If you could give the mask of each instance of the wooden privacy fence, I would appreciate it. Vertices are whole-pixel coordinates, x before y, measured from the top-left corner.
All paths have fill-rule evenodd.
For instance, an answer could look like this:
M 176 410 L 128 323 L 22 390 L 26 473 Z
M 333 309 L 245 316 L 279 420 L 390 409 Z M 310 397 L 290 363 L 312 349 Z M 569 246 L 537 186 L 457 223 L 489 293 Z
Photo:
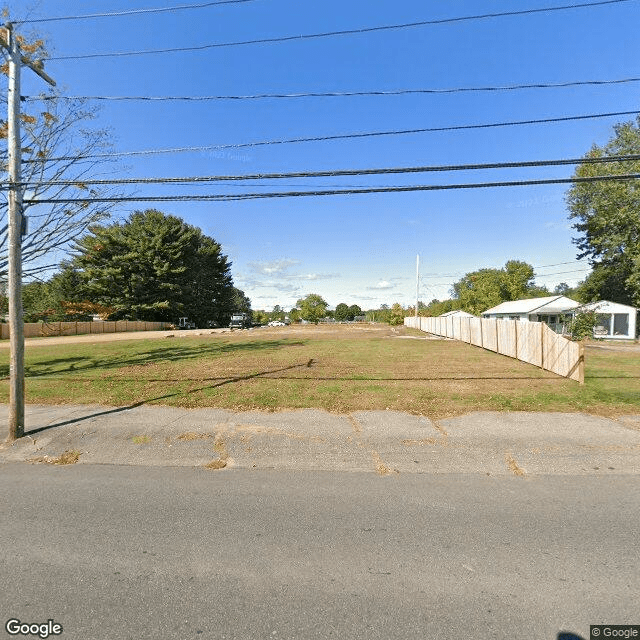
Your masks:
M 405 317 L 404 325 L 433 334 L 462 341 L 523 361 L 562 376 L 584 383 L 584 348 L 582 343 L 572 341 L 556 333 L 544 323 L 482 318 L 450 317 Z
M 153 322 L 120 320 L 122 321 L 102 321 L 76 322 L 24 323 L 24 338 L 32 337 L 55 336 L 67 336 L 85 334 L 117 333 L 121 332 L 142 331 L 162 330 L 170 328 L 169 322 Z M 0 327 L 0 339 L 9 339 L 10 324 L 4 322 Z

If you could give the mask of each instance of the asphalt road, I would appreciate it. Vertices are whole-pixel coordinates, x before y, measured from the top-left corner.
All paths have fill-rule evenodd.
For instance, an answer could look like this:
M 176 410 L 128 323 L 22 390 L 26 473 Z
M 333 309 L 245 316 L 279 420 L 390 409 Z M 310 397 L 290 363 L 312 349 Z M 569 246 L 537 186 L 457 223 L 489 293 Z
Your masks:
M 62 639 L 223 638 L 297 640 L 324 638 L 374 639 L 511 638 L 555 640 L 563 630 L 589 639 L 589 624 L 640 624 L 639 476 L 634 474 L 578 475 L 393 474 L 384 476 L 369 472 L 228 469 L 210 472 L 202 468 L 79 464 L 64 467 L 0 463 L 1 508 L 0 531 L 0 617 L 40 623 L 52 619 L 63 626 Z

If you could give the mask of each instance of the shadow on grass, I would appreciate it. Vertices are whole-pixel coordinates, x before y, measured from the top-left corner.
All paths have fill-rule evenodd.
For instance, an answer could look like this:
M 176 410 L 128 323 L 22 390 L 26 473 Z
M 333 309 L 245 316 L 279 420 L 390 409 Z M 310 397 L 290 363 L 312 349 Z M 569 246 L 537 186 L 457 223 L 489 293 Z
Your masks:
M 120 353 L 104 355 L 72 356 L 54 359 L 44 359 L 40 361 L 30 361 L 25 367 L 26 377 L 33 378 L 55 374 L 59 374 L 88 371 L 95 369 L 112 369 L 130 366 L 154 364 L 161 362 L 177 362 L 192 359 L 236 353 L 278 349 L 289 347 L 304 346 L 307 342 L 284 340 L 261 340 L 237 343 L 220 343 L 204 345 L 160 345 L 156 348 L 133 354 L 124 354 Z M 0 368 L 0 379 L 7 379 L 9 375 L 9 365 L 2 364 Z
M 527 380 L 542 381 L 563 381 L 568 379 L 558 375 L 551 374 L 540 376 L 450 376 L 422 377 L 380 377 L 372 376 L 368 377 L 316 376 L 293 376 L 269 375 L 297 367 L 302 365 L 295 365 L 282 369 L 231 378 L 227 377 L 208 377 L 190 378 L 186 377 L 174 378 L 139 378 L 119 376 L 113 379 L 102 377 L 102 381 L 159 383 L 212 382 L 221 381 L 225 384 L 231 381 L 241 381 L 257 377 L 267 380 L 282 380 L 315 381 L 324 382 L 328 381 L 345 382 L 413 382 L 462 381 L 506 380 L 511 381 Z M 68 378 L 64 376 L 48 375 L 45 380 L 66 380 L 70 382 L 95 382 L 95 378 L 72 377 Z M 28 376 L 32 379 L 40 376 Z
M 80 422 L 97 417 L 119 413 L 139 407 L 151 402 L 155 402 L 182 395 L 186 395 L 205 390 L 225 386 L 225 385 L 235 383 L 301 367 L 307 367 L 311 366 L 311 360 L 306 363 L 297 364 L 278 369 L 224 379 L 214 384 L 204 386 L 186 391 L 175 392 L 152 398 L 148 398 L 126 406 L 109 409 L 88 415 L 48 425 L 27 431 L 25 429 L 25 435 L 32 435 L 47 430 Z

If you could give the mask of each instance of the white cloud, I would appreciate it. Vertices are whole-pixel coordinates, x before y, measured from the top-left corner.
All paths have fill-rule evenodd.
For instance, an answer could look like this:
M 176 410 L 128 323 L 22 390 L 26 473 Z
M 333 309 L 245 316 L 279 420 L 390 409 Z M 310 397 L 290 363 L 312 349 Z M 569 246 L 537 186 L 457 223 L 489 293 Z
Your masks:
M 367 287 L 367 290 L 389 290 L 395 288 L 396 285 L 391 282 L 387 280 L 381 280 L 374 286 Z
M 333 274 L 329 273 L 321 274 L 314 274 L 294 274 L 286 275 L 287 279 L 298 279 L 310 281 L 325 280 L 340 278 L 340 274 Z
M 258 261 L 250 262 L 249 265 L 250 269 L 255 273 L 263 275 L 272 276 L 281 274 L 291 267 L 300 263 L 296 260 L 287 258 L 277 260 L 268 262 Z

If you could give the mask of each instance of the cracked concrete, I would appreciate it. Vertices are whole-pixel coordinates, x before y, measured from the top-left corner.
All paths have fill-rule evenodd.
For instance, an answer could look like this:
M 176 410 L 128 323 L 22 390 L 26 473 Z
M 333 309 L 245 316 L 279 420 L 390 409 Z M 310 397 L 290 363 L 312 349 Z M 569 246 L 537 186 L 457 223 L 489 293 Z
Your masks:
M 237 412 L 215 409 L 186 409 L 150 406 L 114 408 L 95 406 L 27 406 L 27 435 L 16 442 L 0 444 L 0 462 L 56 460 L 66 451 L 80 452 L 78 463 L 162 466 L 199 466 L 222 471 L 226 468 L 364 471 L 390 477 L 399 473 L 471 473 L 528 476 L 544 474 L 636 474 L 640 472 L 640 416 L 626 416 L 616 420 L 587 415 L 559 413 L 481 412 L 435 422 L 425 417 L 394 411 L 359 411 L 345 416 L 311 409 L 270 413 L 253 411 Z M 7 421 L 8 408 L 0 405 L 0 420 Z

